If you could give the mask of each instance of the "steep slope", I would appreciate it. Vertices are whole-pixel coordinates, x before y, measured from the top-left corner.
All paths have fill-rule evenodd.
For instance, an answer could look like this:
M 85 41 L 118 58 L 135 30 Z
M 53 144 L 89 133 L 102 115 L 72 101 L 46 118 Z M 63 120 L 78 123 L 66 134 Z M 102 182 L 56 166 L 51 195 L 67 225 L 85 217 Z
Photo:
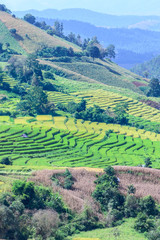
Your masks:
M 62 46 L 68 48 L 72 47 L 75 51 L 80 51 L 80 48 L 60 38 L 55 36 L 51 36 L 44 31 L 32 25 L 27 22 L 20 19 L 15 18 L 5 12 L 0 11 L 0 22 L 4 23 L 8 30 L 12 29 L 16 29 L 16 34 L 12 34 L 12 38 L 13 36 L 19 44 L 26 52 L 31 53 L 36 51 L 36 50 L 41 48 L 45 46 L 53 47 L 59 45 L 57 46 Z
M 142 94 L 141 89 L 140 91 L 139 86 L 143 86 L 148 85 L 148 82 L 144 79 L 139 77 L 138 75 L 134 74 L 127 70 L 120 67 L 116 64 L 108 60 L 103 61 L 98 59 L 94 61 L 90 58 L 83 57 L 81 61 L 73 61 L 70 63 L 59 62 L 58 60 L 54 59 L 54 62 L 48 61 L 40 60 L 40 63 L 51 66 L 51 67 L 55 69 L 55 68 L 63 72 L 67 78 L 74 80 L 90 82 L 98 84 L 103 84 L 122 88 L 129 89 L 135 92 Z

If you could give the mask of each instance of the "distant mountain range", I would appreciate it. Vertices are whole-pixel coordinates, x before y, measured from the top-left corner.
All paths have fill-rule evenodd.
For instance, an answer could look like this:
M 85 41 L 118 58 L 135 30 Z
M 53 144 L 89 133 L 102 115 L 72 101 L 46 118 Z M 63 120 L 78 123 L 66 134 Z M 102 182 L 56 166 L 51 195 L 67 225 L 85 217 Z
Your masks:
M 34 16 L 46 18 L 56 19 L 71 20 L 76 20 L 78 21 L 90 23 L 96 26 L 106 27 L 111 28 L 136 28 L 160 31 L 160 17 L 158 16 L 119 16 L 100 13 L 89 10 L 83 9 L 74 8 L 72 9 L 57 10 L 55 9 L 48 9 L 41 11 L 36 10 L 18 11 L 13 12 L 19 17 L 23 17 L 26 13 L 30 13 L 34 15 Z
M 82 38 L 91 38 L 96 35 L 101 44 L 105 47 L 110 44 L 114 44 L 116 48 L 117 52 L 117 56 L 115 62 L 122 66 L 126 68 L 132 68 L 136 64 L 142 63 L 149 60 L 156 55 L 160 54 L 160 32 L 157 30 L 160 30 L 160 17 L 154 16 L 117 16 L 99 13 L 84 9 L 69 9 L 61 10 L 50 9 L 41 11 L 33 10 L 13 12 L 17 17 L 23 17 L 26 13 L 30 13 L 36 17 L 38 21 L 44 21 L 48 24 L 52 26 L 57 19 L 61 22 L 63 22 L 64 28 L 64 34 L 66 35 L 73 31 L 76 35 L 80 34 Z M 153 29 L 158 31 L 151 31 L 148 29 Z

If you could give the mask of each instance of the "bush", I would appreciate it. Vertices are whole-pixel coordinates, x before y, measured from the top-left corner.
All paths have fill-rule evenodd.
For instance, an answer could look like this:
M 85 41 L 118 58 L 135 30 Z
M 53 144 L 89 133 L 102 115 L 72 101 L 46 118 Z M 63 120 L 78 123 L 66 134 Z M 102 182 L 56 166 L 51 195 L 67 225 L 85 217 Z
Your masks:
M 124 208 L 125 216 L 128 217 L 136 217 L 138 212 L 140 208 L 139 205 L 138 200 L 135 196 L 131 195 L 128 195 L 125 202 Z
M 109 208 L 113 210 L 114 209 L 119 209 L 123 206 L 124 202 L 124 198 L 120 193 L 118 190 L 118 180 L 116 176 L 115 178 L 114 172 L 114 168 L 113 170 L 110 166 L 109 168 L 105 169 L 106 173 L 98 178 L 95 182 L 97 184 L 96 187 L 95 191 L 92 194 L 92 195 L 101 205 L 102 210 L 105 211 L 109 209 Z
M 1 159 L 0 162 L 1 164 L 8 165 L 12 165 L 12 161 L 9 157 L 5 157 Z
M 58 215 L 55 211 L 51 210 L 39 210 L 33 215 L 32 222 L 33 226 L 35 230 L 35 237 L 41 236 L 43 240 L 44 239 L 49 239 L 47 238 L 55 235 L 55 231 L 57 230 L 59 222 L 60 221 Z
M 10 33 L 12 34 L 16 34 L 17 30 L 15 28 L 11 28 L 13 29 L 10 29 Z
M 150 220 L 147 215 L 143 213 L 140 213 L 140 215 L 139 213 L 135 222 L 134 228 L 138 231 L 142 233 L 150 231 L 154 226 L 154 222 L 151 218 Z
M 157 211 L 155 200 L 150 196 L 149 196 L 142 198 L 140 201 L 140 203 L 141 211 L 147 215 L 148 216 L 153 216 L 157 214 L 158 214 L 158 209 Z
M 54 74 L 48 71 L 44 73 L 44 78 L 49 79 L 55 80 Z

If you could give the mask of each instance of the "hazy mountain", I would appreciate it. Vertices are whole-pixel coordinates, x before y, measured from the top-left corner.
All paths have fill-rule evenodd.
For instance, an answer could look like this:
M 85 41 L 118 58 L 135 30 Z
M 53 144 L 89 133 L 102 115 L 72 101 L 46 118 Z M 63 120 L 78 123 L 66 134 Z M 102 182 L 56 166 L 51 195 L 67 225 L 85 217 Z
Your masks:
M 89 10 L 75 8 L 77 9 L 68 9 L 60 10 L 52 9 L 48 9 L 41 11 L 36 10 L 18 11 L 13 12 L 19 17 L 23 17 L 26 13 L 30 13 L 34 15 L 34 16 L 48 18 L 60 19 L 69 20 L 74 20 L 91 23 L 92 24 L 96 26 L 110 27 L 113 28 L 132 28 L 134 27 L 142 29 L 156 30 L 160 30 L 160 17 L 158 16 L 118 16 L 100 13 Z

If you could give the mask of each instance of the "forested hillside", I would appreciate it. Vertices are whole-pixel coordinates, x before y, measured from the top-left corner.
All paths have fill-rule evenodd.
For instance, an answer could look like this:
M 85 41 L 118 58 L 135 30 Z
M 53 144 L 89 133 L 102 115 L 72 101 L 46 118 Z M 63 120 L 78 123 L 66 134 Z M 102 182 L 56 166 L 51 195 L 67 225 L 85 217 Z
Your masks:
M 65 35 L 62 22 L 56 21 L 53 27 L 37 19 L 31 14 L 26 14 L 23 19 L 19 19 L 4 5 L 0 3 L 0 131 L 0 239 L 19 240 L 80 240 L 86 238 L 101 240 L 111 239 L 136 240 L 141 239 L 158 240 L 160 235 L 159 210 L 160 199 L 159 195 L 160 143 L 160 84 L 158 79 L 148 79 L 146 74 L 142 77 L 119 66 L 112 61 L 116 55 L 116 47 L 111 43 L 104 47 L 96 36 L 90 39 L 72 34 Z M 119 36 L 115 33 L 117 40 Z

